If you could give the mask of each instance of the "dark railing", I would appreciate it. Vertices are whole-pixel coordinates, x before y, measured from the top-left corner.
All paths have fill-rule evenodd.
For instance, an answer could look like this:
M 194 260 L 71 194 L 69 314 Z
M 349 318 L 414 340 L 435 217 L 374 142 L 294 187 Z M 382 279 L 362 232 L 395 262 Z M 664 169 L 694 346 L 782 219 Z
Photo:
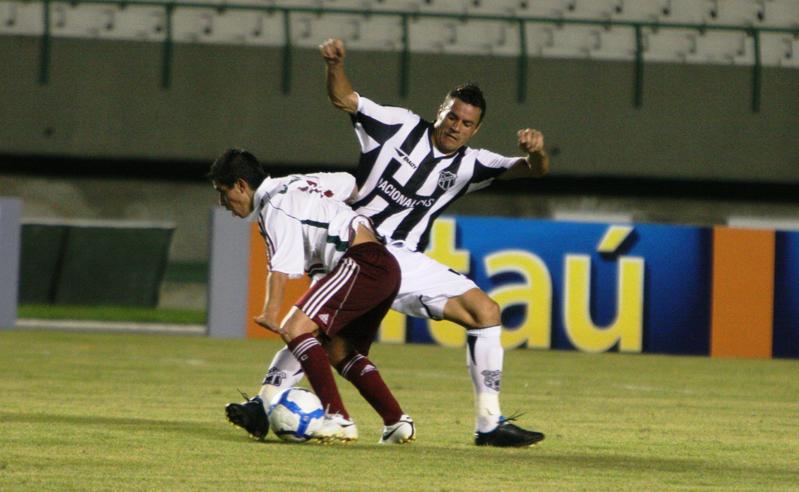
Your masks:
M 399 65 L 399 91 L 402 98 L 406 97 L 409 89 L 410 51 L 409 19 L 422 18 L 438 18 L 442 19 L 515 22 L 519 31 L 519 48 L 517 70 L 517 98 L 520 103 L 526 100 L 528 57 L 525 26 L 529 23 L 564 25 L 590 25 L 604 27 L 631 27 L 635 34 L 634 107 L 641 107 L 643 103 L 644 53 L 642 28 L 695 30 L 701 33 L 708 31 L 730 31 L 743 32 L 753 38 L 754 56 L 751 81 L 751 106 L 753 113 L 760 110 L 761 74 L 760 33 L 784 33 L 799 37 L 799 28 L 756 27 L 744 25 L 696 24 L 643 21 L 624 21 L 597 19 L 556 18 L 421 12 L 304 7 L 259 6 L 232 3 L 168 2 L 153 0 L 69 0 L 69 5 L 90 4 L 125 6 L 159 6 L 165 10 L 165 38 L 163 42 L 162 73 L 162 88 L 170 88 L 173 51 L 172 19 L 175 8 L 197 9 L 236 10 L 272 13 L 279 12 L 283 15 L 284 34 L 282 58 L 282 92 L 290 92 L 292 51 L 290 23 L 292 13 L 341 14 L 400 17 L 402 27 L 402 46 Z M 50 13 L 52 0 L 40 0 L 43 4 L 44 29 L 41 39 L 39 81 L 45 85 L 49 80 L 51 34 L 50 27 Z

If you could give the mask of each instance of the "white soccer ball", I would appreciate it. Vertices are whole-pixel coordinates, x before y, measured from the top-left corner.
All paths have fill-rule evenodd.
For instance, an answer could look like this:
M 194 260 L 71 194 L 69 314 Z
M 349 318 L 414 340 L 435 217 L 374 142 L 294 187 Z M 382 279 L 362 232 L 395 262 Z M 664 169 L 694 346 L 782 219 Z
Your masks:
M 269 406 L 268 415 L 271 428 L 278 437 L 286 441 L 295 442 L 304 442 L 310 439 L 314 433 L 321 427 L 324 417 L 324 409 L 320 400 L 314 393 L 303 388 L 294 387 L 285 390 L 273 397 Z

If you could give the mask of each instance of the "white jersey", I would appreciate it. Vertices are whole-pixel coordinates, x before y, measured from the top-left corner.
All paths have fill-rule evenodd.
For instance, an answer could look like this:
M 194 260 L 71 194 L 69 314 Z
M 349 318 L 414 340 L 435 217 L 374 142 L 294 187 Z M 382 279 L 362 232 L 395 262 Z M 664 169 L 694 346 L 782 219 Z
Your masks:
M 358 223 L 368 223 L 368 219 L 357 214 L 340 200 L 349 196 L 346 183 L 354 179 L 345 173 L 321 173 L 317 175 L 294 175 L 275 179 L 267 178 L 257 189 L 254 196 L 254 211 L 251 218 L 257 220 L 267 246 L 268 263 L 270 271 L 285 273 L 291 278 L 297 278 L 305 274 L 324 273 L 331 271 L 348 248 Z M 321 182 L 320 176 L 324 175 L 325 186 L 318 186 Z
M 358 195 L 352 205 L 354 210 L 371 218 L 379 233 L 391 242 L 402 244 L 406 249 L 423 251 L 428 243 L 430 230 L 434 221 L 452 201 L 467 193 L 486 187 L 503 172 L 519 161 L 520 157 L 507 157 L 482 149 L 462 147 L 452 154 L 444 155 L 433 146 L 431 140 L 433 125 L 407 109 L 379 105 L 359 95 L 357 112 L 352 116 L 356 133 L 361 147 L 361 154 L 356 176 Z
M 356 184 L 355 179 L 352 175 L 342 172 L 321 172 L 308 174 L 293 174 L 276 178 L 266 178 L 262 184 L 256 192 L 257 197 L 258 191 L 274 193 L 291 189 L 298 189 L 302 191 L 314 190 L 323 196 L 344 202 L 349 202 L 354 196 Z M 252 215 L 250 220 L 257 220 L 256 216 Z

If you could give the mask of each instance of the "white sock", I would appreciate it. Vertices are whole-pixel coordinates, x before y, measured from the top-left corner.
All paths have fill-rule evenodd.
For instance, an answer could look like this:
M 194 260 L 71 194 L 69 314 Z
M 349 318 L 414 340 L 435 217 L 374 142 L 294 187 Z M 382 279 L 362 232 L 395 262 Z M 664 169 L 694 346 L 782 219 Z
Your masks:
M 259 394 L 267 408 L 272 398 L 281 391 L 295 386 L 303 377 L 304 373 L 300 364 L 288 348 L 285 346 L 276 353 L 269 367 L 268 372 L 263 381 Z
M 493 430 L 498 424 L 501 414 L 499 400 L 499 396 L 504 354 L 500 339 L 501 331 L 501 325 L 486 328 L 467 330 L 467 365 L 473 384 L 475 395 L 476 417 L 476 429 L 480 432 L 487 432 Z

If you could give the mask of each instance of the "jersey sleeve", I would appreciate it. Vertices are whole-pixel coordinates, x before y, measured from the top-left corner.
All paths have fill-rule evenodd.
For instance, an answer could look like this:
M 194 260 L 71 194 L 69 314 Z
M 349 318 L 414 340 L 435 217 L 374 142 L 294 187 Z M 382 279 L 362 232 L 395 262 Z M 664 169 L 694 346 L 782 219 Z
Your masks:
M 355 132 L 359 142 L 362 153 L 366 153 L 382 145 L 406 124 L 416 124 L 422 119 L 417 115 L 408 109 L 397 107 L 380 105 L 365 97 L 358 95 L 358 104 L 356 113 L 352 116 Z
M 503 173 L 515 165 L 522 157 L 508 157 L 483 149 L 479 149 L 475 160 L 474 171 L 467 190 L 468 193 L 482 189 L 488 186 Z
M 290 211 L 283 208 L 271 210 L 266 216 L 262 217 L 267 245 L 269 250 L 268 263 L 270 271 L 285 273 L 291 278 L 297 278 L 304 275 L 305 257 L 302 228 L 300 221 L 290 215 Z M 285 207 L 288 203 L 284 200 L 281 206 Z

